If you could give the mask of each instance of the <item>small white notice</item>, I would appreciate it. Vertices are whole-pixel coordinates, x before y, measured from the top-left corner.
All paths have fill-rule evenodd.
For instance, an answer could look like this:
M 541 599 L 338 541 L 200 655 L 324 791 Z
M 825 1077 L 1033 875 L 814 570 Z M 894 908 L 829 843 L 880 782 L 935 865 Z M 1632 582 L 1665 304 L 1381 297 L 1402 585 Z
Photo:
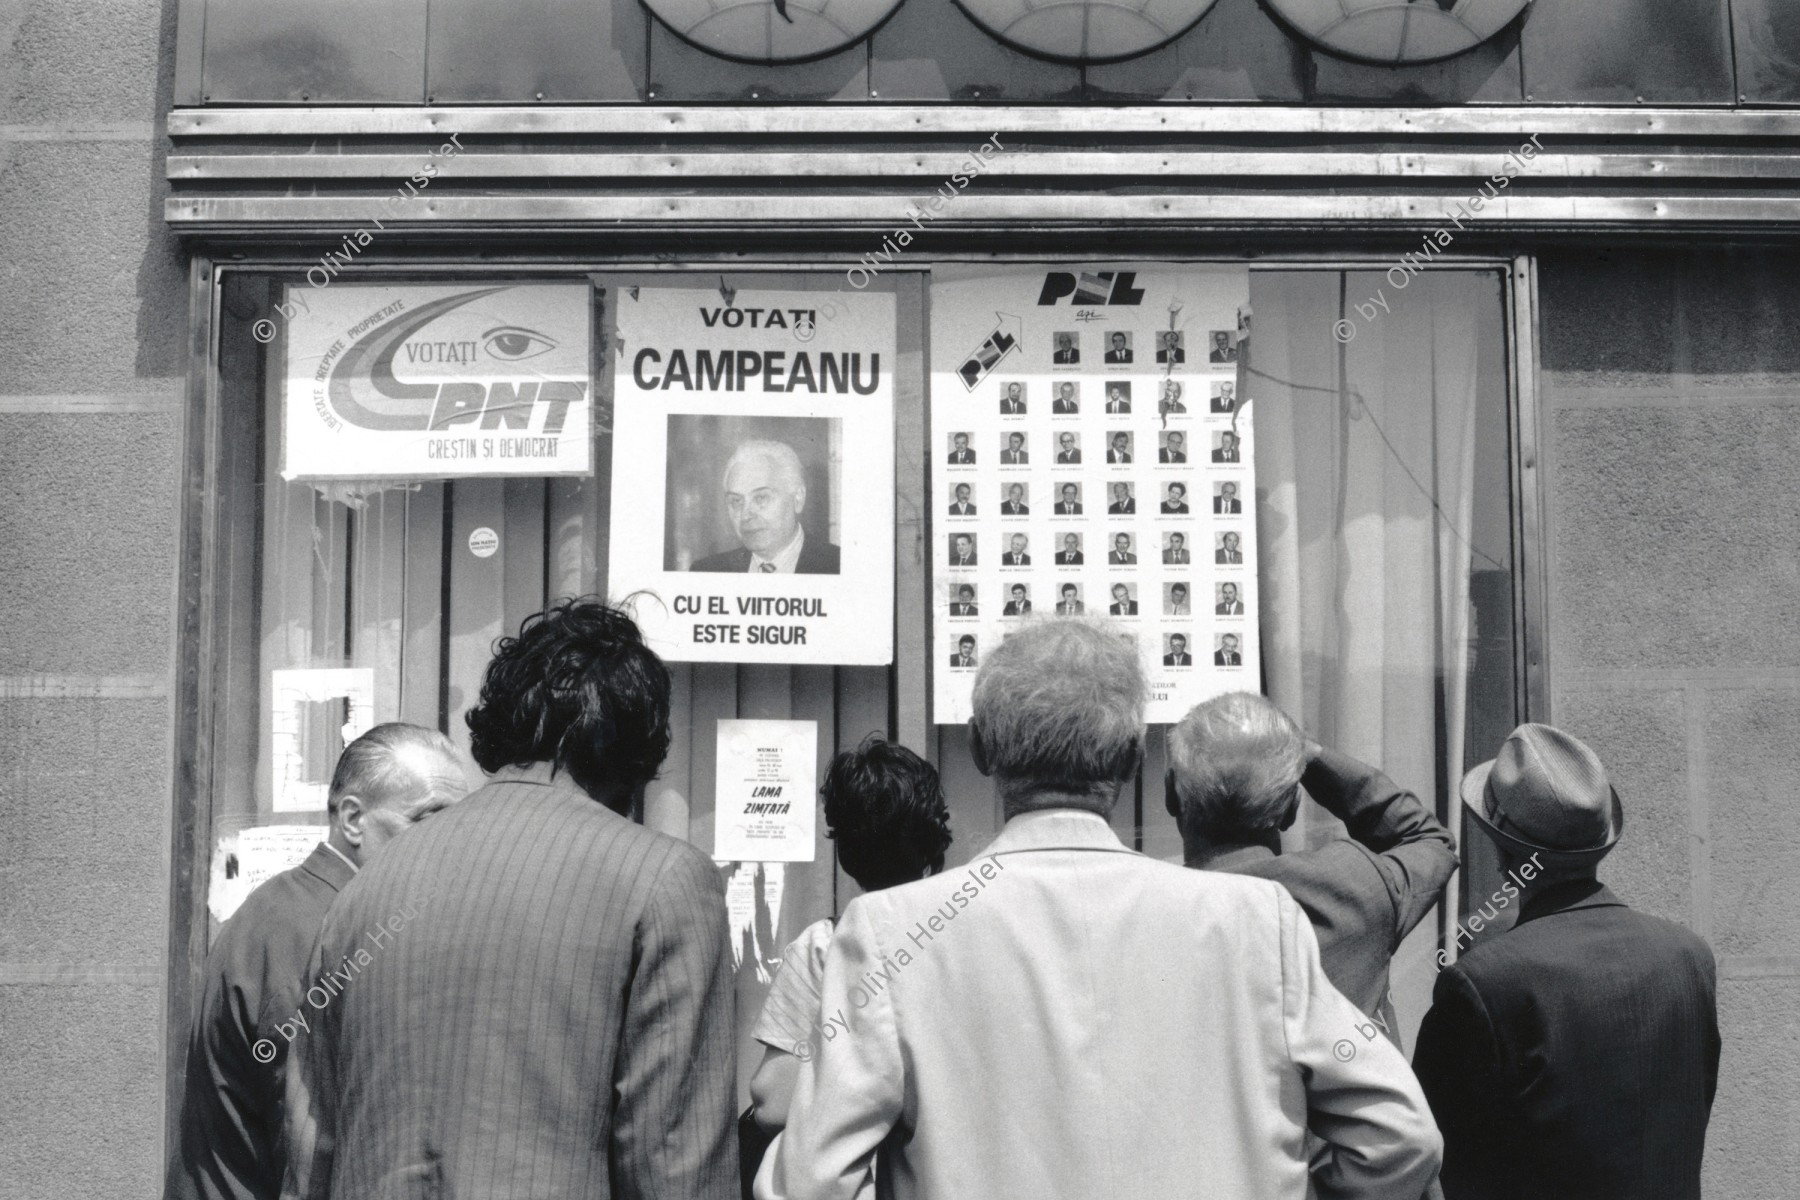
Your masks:
M 724 862 L 809 862 L 815 859 L 817 723 L 813 721 L 720 719 L 717 736 L 715 859 Z
M 374 672 L 372 668 L 334 668 L 330 669 L 278 669 L 271 672 L 270 747 L 272 809 L 276 812 L 306 812 L 326 809 L 330 779 L 343 748 L 374 726 Z
M 272 825 L 248 828 L 219 839 L 212 866 L 208 899 L 209 909 L 216 920 L 226 921 L 253 891 L 265 881 L 303 862 L 330 832 L 325 825 Z

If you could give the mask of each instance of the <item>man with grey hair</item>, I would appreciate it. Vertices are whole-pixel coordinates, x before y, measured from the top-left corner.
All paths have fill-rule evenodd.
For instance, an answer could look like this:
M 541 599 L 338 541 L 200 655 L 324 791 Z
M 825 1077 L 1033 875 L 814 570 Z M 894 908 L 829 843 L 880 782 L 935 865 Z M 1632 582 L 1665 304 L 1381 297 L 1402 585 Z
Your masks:
M 295 1015 L 302 1012 L 308 959 L 331 902 L 366 861 L 403 830 L 464 796 L 469 787 L 455 746 L 437 730 L 401 723 L 378 725 L 351 743 L 340 758 L 329 786 L 326 836 L 304 861 L 258 887 L 221 929 L 208 958 L 189 1043 L 179 1145 L 169 1164 L 165 1200 L 270 1200 L 279 1195 L 285 1163 L 282 1153 L 283 1099 L 290 1043 L 307 1032 Z
M 726 513 L 741 546 L 694 562 L 690 569 L 694 572 L 838 575 L 840 568 L 840 547 L 822 540 L 810 541 L 800 520 L 808 499 L 804 468 L 795 449 L 781 441 L 751 440 L 738 445 L 723 474 Z
M 994 779 L 1006 827 L 969 867 L 853 899 L 843 913 L 825 964 L 821 1010 L 829 1033 L 800 1074 L 789 1123 L 756 1184 L 760 1200 L 851 1200 L 883 1142 L 895 1199 L 1156 1200 L 1207 1193 L 1249 1200 L 1297 1200 L 1308 1193 L 1308 1125 L 1325 1143 L 1314 1179 L 1322 1198 L 1419 1196 L 1437 1168 L 1441 1142 L 1406 1062 L 1390 1044 L 1350 1045 L 1360 1014 L 1323 976 L 1311 928 L 1296 902 L 1270 881 L 1190 872 L 1146 858 L 1121 844 L 1108 818 L 1141 763 L 1147 684 L 1137 645 L 1105 623 L 1077 618 L 1030 623 L 991 649 L 974 682 L 970 742 L 976 767 Z
M 1181 831 L 1187 867 L 1255 876 L 1280 882 L 1306 912 L 1316 934 L 1325 973 L 1397 1046 L 1399 1041 L 1388 987 L 1391 954 L 1436 904 L 1457 863 L 1453 837 L 1417 797 L 1351 756 L 1310 743 L 1287 715 L 1261 695 L 1239 691 L 1216 697 L 1193 708 L 1171 732 L 1164 798 Z M 1280 834 L 1297 819 L 1301 787 L 1328 812 L 1343 822 L 1349 834 L 1308 852 L 1282 853 Z

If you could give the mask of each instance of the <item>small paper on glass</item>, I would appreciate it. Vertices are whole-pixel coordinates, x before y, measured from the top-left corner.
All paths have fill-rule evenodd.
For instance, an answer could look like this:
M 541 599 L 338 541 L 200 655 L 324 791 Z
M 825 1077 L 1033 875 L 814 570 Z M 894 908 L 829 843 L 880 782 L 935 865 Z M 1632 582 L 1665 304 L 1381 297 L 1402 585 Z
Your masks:
M 375 725 L 373 668 L 329 668 L 325 669 L 280 669 L 271 672 L 270 747 L 272 810 L 278 812 L 302 812 L 326 809 L 330 778 L 344 748 Z
M 713 857 L 720 862 L 809 862 L 815 860 L 817 723 L 813 721 L 727 719 L 718 721 L 716 767 L 716 827 Z

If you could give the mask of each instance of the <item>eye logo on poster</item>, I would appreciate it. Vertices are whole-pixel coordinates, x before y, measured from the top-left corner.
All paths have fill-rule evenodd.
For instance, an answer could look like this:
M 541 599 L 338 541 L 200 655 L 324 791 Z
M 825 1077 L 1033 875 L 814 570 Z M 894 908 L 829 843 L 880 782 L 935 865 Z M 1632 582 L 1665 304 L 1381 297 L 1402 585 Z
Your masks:
M 901 0 L 645 0 L 646 6 L 678 36 L 701 49 L 726 58 L 763 64 L 803 61 L 837 52 L 868 36 L 894 13 Z
M 586 283 L 474 287 L 342 285 L 313 294 L 288 326 L 283 472 L 284 479 L 443 478 L 461 476 L 584 474 L 591 470 L 590 302 Z

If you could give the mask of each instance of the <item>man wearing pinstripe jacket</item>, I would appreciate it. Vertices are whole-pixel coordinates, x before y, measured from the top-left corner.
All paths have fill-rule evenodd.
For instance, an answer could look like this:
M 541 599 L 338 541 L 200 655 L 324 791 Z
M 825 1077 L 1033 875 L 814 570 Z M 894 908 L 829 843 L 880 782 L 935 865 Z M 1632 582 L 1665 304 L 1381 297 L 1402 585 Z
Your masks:
M 600 601 L 566 601 L 525 620 L 518 637 L 502 639 L 469 720 L 474 758 L 492 778 L 455 809 L 416 830 L 344 888 L 328 914 L 312 961 L 308 1032 L 289 1072 L 290 1164 L 286 1195 L 347 1200 L 410 1197 L 530 1197 L 534 1200 L 729 1200 L 737 1195 L 733 996 L 723 888 L 705 854 L 620 816 L 634 791 L 654 776 L 668 749 L 669 675 L 628 618 Z

